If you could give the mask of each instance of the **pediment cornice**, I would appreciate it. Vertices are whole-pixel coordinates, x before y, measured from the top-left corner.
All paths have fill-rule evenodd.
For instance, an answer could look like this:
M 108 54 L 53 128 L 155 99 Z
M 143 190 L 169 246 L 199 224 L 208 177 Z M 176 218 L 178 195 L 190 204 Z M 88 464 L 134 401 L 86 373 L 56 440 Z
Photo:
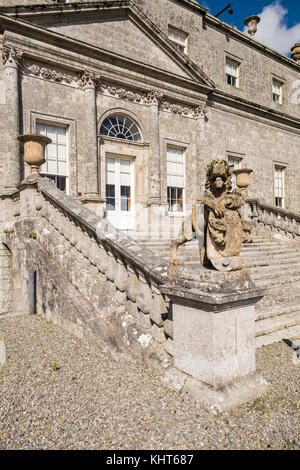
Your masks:
M 203 104 L 194 105 L 183 101 L 171 99 L 161 90 L 146 88 L 143 89 L 124 86 L 109 80 L 102 78 L 100 74 L 90 70 L 84 70 L 80 72 L 70 71 L 67 72 L 62 69 L 45 64 L 23 60 L 20 70 L 23 76 L 30 76 L 49 81 L 81 89 L 89 87 L 93 87 L 99 95 L 108 96 L 135 103 L 147 106 L 157 105 L 161 110 L 174 114 L 181 115 L 191 118 L 197 119 L 206 115 L 206 106 Z
M 85 17 L 96 17 L 100 19 L 102 15 L 115 17 L 119 15 L 124 15 L 129 19 L 146 35 L 152 39 L 163 52 L 193 80 L 206 87 L 211 88 L 216 88 L 214 83 L 201 69 L 173 44 L 163 32 L 130 0 L 104 0 L 96 2 L 92 2 L 48 5 L 46 7 L 40 5 L 28 7 L 21 7 L 15 10 L 15 19 L 11 12 L 11 16 L 0 14 L 0 24 L 3 30 L 6 28 L 15 28 L 17 24 L 9 23 L 8 19 L 15 20 L 18 24 L 18 28 L 21 35 L 24 30 L 24 34 L 28 33 L 31 25 L 31 35 L 35 33 L 36 37 L 46 42 L 50 40 L 55 40 L 55 36 L 61 40 L 62 47 L 66 46 L 66 39 L 75 40 L 45 28 L 44 25 L 52 21 L 67 22 L 80 21 Z M 81 42 L 81 41 L 76 41 L 88 47 L 90 45 Z M 110 51 L 105 51 L 107 55 L 112 55 Z M 123 57 L 123 60 L 128 61 L 129 58 Z

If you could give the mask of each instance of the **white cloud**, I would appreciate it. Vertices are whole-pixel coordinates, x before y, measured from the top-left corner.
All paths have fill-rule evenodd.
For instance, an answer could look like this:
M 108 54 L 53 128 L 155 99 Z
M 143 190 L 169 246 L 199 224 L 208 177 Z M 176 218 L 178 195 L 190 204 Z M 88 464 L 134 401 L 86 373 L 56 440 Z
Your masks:
M 300 34 L 300 22 L 289 28 L 287 26 L 286 16 L 289 11 L 281 5 L 279 1 L 273 3 L 264 7 L 261 13 L 257 14 L 261 19 L 260 24 L 259 22 L 257 32 L 255 36 L 258 40 L 283 54 L 288 55 L 292 46 L 297 42 L 299 42 Z M 247 32 L 247 27 L 245 27 L 243 32 Z

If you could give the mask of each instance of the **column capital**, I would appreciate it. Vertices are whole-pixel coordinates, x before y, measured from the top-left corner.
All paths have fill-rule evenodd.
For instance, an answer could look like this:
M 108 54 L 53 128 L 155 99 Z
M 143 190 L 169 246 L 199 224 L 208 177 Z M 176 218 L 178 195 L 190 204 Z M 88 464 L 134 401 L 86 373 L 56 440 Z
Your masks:
M 23 64 L 23 53 L 14 48 L 10 46 L 5 46 L 4 44 L 2 51 L 2 57 L 3 65 L 6 67 L 11 67 L 17 69 Z
M 206 118 L 208 110 L 206 106 L 207 105 L 199 105 L 193 109 L 193 113 L 195 118 Z
M 147 104 L 151 106 L 151 105 L 155 105 L 158 106 L 161 104 L 164 97 L 163 93 L 160 92 L 155 90 L 152 90 L 148 92 L 147 91 L 146 96 Z
M 79 87 L 83 89 L 84 90 L 91 89 L 96 90 L 100 87 L 101 79 L 100 75 L 93 72 L 91 71 L 85 70 L 80 73 L 78 81 L 79 85 Z

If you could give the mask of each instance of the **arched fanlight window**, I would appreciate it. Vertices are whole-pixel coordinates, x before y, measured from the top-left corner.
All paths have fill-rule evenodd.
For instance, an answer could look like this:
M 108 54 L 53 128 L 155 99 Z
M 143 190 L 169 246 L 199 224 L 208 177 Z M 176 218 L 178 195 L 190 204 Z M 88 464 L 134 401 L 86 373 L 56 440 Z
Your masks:
M 101 125 L 100 132 L 101 135 L 138 142 L 142 141 L 140 132 L 138 128 L 134 122 L 126 116 L 117 114 L 113 114 L 104 119 Z

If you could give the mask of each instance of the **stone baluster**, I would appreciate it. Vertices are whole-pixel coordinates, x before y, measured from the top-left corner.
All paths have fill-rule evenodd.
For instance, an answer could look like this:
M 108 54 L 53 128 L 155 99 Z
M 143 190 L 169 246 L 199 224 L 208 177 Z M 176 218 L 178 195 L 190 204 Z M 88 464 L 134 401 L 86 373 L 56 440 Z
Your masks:
M 20 108 L 19 87 L 19 70 L 23 59 L 22 54 L 12 47 L 4 46 L 2 50 L 2 57 L 4 68 L 6 113 L 5 117 L 6 123 L 6 134 L 4 138 L 5 144 L 5 150 L 2 157 L 0 157 L 5 159 L 5 164 L 2 166 L 6 169 L 1 178 L 0 185 L 9 188 L 16 188 L 21 179 L 20 145 L 16 138 L 20 133 L 20 117 L 19 112 Z

